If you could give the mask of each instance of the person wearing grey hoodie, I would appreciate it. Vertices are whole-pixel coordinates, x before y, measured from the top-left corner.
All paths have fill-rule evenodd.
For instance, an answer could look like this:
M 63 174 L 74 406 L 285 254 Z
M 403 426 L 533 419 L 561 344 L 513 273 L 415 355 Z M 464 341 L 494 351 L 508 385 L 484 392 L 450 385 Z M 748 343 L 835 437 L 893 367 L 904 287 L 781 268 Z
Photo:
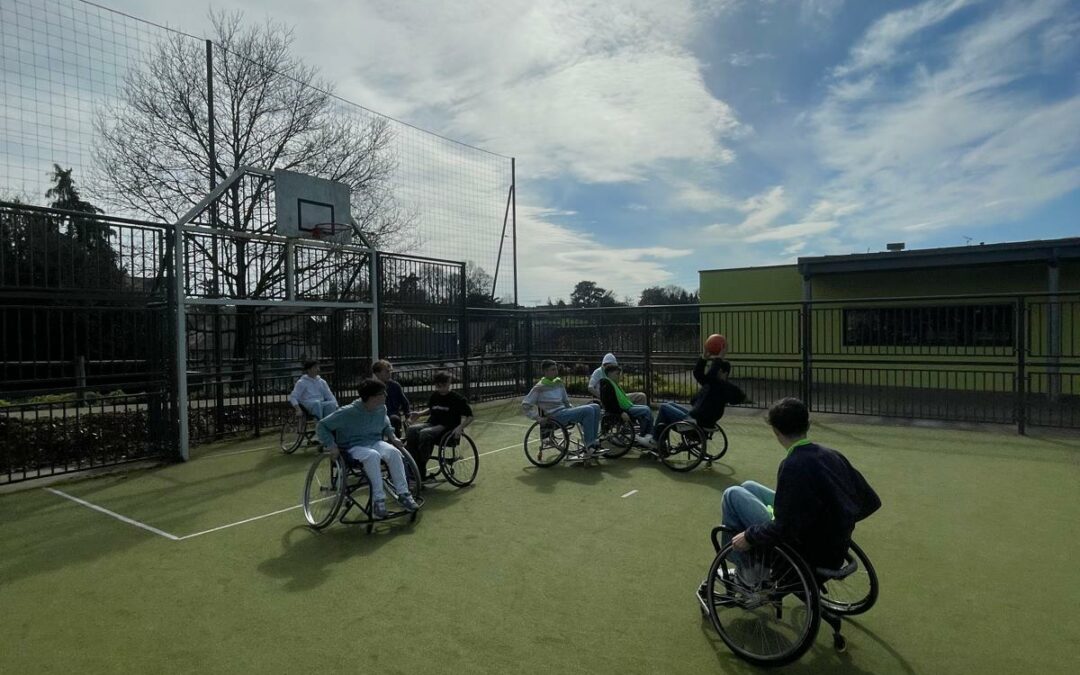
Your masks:
M 595 398 L 601 398 L 600 383 L 605 377 L 605 372 L 604 370 L 607 365 L 618 365 L 615 355 L 612 353 L 608 353 L 603 357 L 601 366 L 592 372 L 588 385 L 588 390 Z M 629 392 L 625 394 L 629 400 L 635 405 L 647 406 L 648 402 L 647 395 L 643 392 Z
M 564 383 L 558 376 L 558 363 L 546 359 L 541 365 L 543 376 L 522 401 L 522 408 L 525 415 L 531 419 L 539 421 L 542 417 L 549 417 L 565 425 L 581 424 L 583 431 L 584 441 L 587 451 L 599 449 L 598 441 L 600 420 L 602 415 L 600 406 L 593 404 L 574 406 L 570 403 Z

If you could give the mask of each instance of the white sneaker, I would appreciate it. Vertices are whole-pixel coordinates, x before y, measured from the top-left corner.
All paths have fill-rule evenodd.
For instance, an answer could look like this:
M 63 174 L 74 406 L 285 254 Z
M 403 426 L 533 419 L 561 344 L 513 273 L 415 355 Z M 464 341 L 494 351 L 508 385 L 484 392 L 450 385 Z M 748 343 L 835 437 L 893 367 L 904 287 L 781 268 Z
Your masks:
M 653 449 L 657 446 L 655 440 L 651 434 L 648 434 L 643 436 L 639 437 L 639 444 L 647 448 Z

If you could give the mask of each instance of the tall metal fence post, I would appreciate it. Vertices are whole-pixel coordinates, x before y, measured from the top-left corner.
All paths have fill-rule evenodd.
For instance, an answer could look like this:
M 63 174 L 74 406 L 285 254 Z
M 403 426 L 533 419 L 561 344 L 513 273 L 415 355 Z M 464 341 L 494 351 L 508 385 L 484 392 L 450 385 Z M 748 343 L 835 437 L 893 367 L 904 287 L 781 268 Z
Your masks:
M 533 336 L 534 328 L 532 311 L 526 315 L 525 322 L 525 357 L 524 372 L 525 380 L 523 392 L 528 391 L 532 386 L 535 380 L 533 369 Z
M 1027 324 L 1028 318 L 1026 310 L 1026 299 L 1021 296 L 1016 299 L 1015 320 L 1016 370 L 1014 384 L 1014 389 L 1016 401 L 1016 421 L 1018 434 L 1022 435 L 1026 434 L 1027 412 L 1027 403 L 1026 399 L 1027 389 L 1026 363 L 1027 341 Z
M 381 357 L 380 350 L 380 334 L 382 322 L 382 312 L 381 308 L 382 294 L 382 259 L 381 254 L 372 248 L 370 252 L 371 259 L 370 264 L 370 288 L 372 307 L 370 316 L 371 350 L 371 358 L 372 364 Z
M 460 272 L 459 331 L 459 350 L 462 360 L 462 381 L 463 395 L 467 398 L 471 398 L 471 380 L 469 370 L 470 332 L 467 302 L 467 282 L 465 265 L 461 264 Z
M 802 375 L 802 396 L 804 403 L 813 411 L 812 394 L 813 383 L 812 372 L 813 363 L 812 358 L 813 345 L 812 334 L 812 320 L 813 306 L 811 301 L 803 301 L 802 306 Z
M 654 394 L 652 364 L 652 343 L 651 316 L 647 307 L 643 312 L 641 324 L 643 333 L 642 336 L 644 378 L 644 391 L 646 398 L 651 402 L 654 398 Z

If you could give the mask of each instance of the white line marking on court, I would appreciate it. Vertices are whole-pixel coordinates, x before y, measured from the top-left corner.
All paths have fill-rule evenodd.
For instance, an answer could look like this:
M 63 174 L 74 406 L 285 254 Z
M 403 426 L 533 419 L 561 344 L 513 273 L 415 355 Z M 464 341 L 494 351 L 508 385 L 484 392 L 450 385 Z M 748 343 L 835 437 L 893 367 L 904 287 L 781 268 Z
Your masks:
M 208 454 L 197 458 L 198 459 L 211 459 L 229 456 L 244 454 L 261 451 L 271 450 L 278 446 L 265 446 L 263 447 L 259 447 L 221 453 Z
M 513 445 L 479 454 L 478 457 L 494 454 L 499 452 L 517 447 L 521 447 L 521 443 L 518 443 Z M 529 443 L 537 442 L 538 439 L 534 439 Z
M 240 525 L 255 521 L 283 513 L 303 507 L 303 503 L 270 513 L 265 514 L 228 524 L 176 538 L 178 540 L 185 540 Z
M 483 420 L 476 420 L 471 424 L 489 424 L 507 426 L 522 428 L 528 428 L 533 425 L 529 425 L 517 423 L 510 423 L 497 421 Z
M 171 540 L 176 541 L 180 540 L 181 538 L 154 527 L 129 518 L 58 490 L 50 488 L 45 488 L 45 491 L 58 495 L 94 510 L 105 514 L 124 522 L 146 530 Z
M 626 498 L 633 495 L 637 493 L 638 491 L 639 490 L 635 489 L 628 492 L 621 496 L 621 498 Z

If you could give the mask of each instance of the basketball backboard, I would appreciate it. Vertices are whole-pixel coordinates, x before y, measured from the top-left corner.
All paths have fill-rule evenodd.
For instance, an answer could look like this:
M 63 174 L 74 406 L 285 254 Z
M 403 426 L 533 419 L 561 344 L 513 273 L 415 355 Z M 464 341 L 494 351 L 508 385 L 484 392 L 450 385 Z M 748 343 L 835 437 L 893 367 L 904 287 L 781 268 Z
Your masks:
M 345 225 L 351 224 L 350 189 L 346 184 L 291 171 L 278 170 L 274 172 L 275 182 L 276 212 L 276 232 L 286 237 L 312 238 L 312 229 L 330 223 Z M 340 227 L 332 237 L 323 236 L 322 240 L 348 241 L 351 233 L 351 227 Z

